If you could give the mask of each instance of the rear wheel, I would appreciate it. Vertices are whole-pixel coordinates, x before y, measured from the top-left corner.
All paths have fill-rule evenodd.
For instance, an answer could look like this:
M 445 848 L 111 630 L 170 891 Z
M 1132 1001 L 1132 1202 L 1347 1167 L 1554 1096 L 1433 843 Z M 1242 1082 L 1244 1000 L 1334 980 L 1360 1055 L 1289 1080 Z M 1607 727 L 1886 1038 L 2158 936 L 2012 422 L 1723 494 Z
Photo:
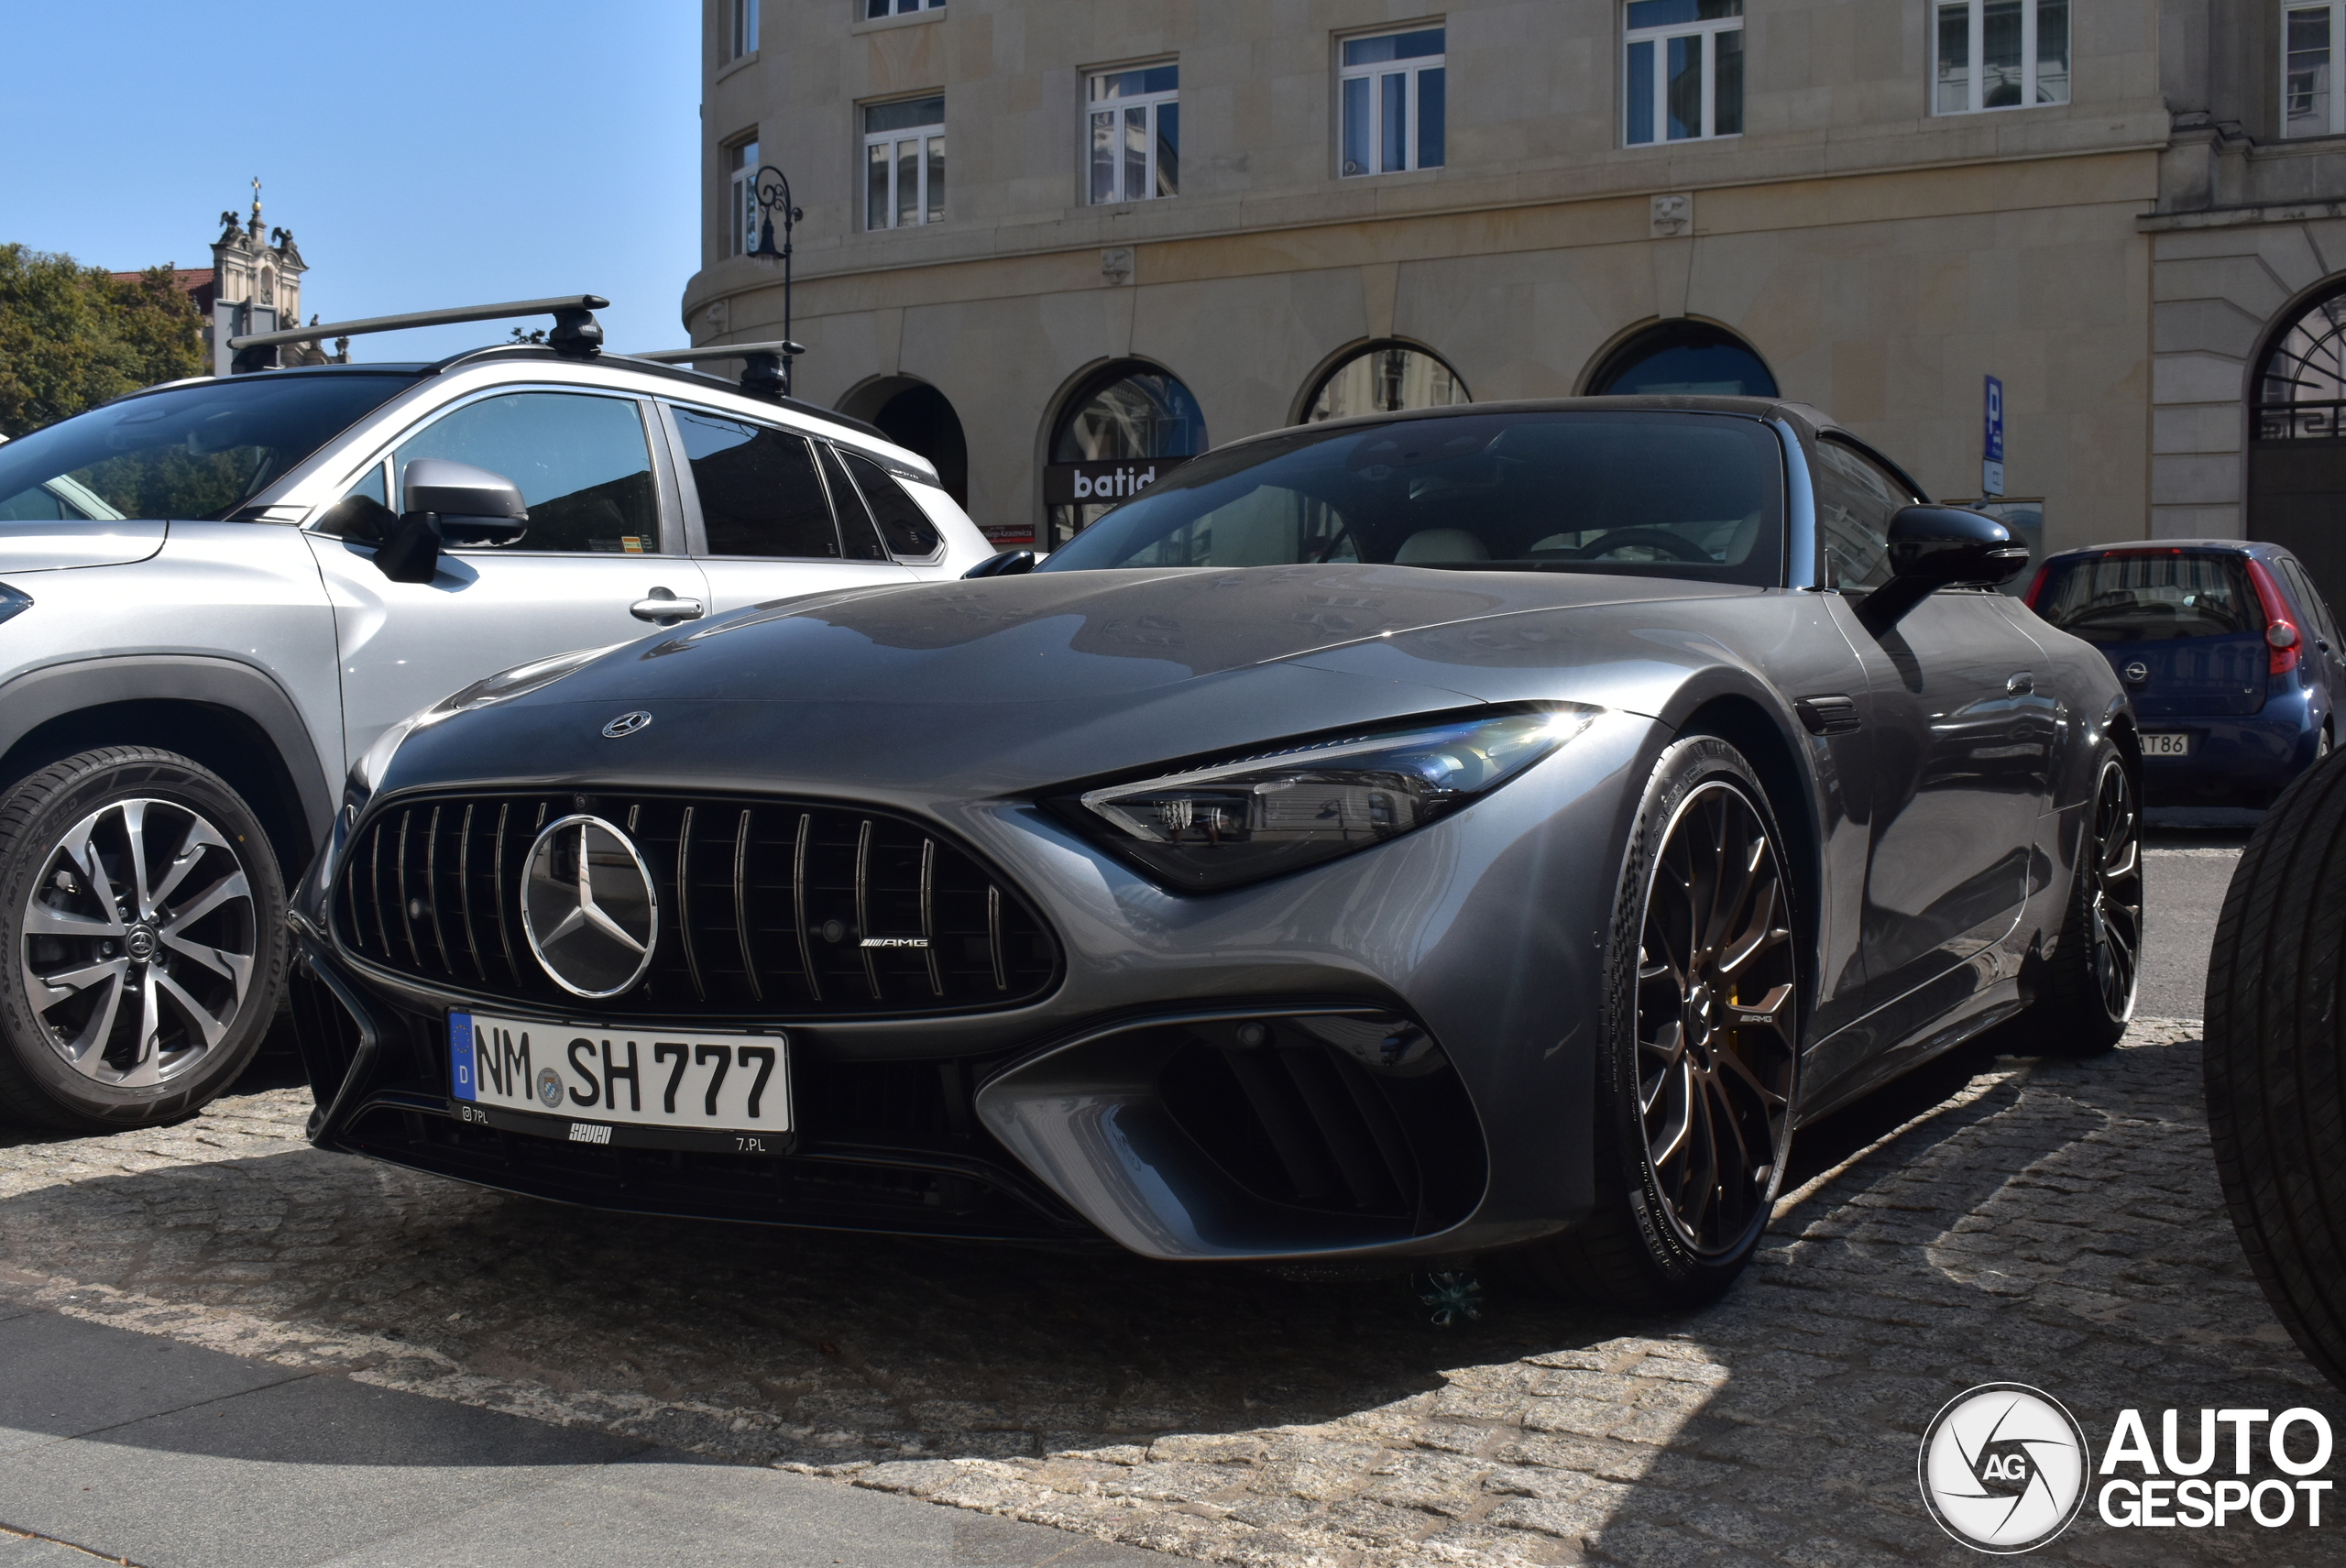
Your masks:
M 1772 817 L 1752 768 L 1732 746 L 1714 738 L 1681 740 L 1663 752 L 1646 790 L 1617 897 L 1607 956 L 1608 991 L 1595 1088 L 1597 1209 L 1576 1231 L 1536 1247 L 1525 1260 L 1547 1284 L 1584 1299 L 1628 1308 L 1691 1305 L 1716 1298 L 1740 1274 L 1770 1217 L 1788 1158 L 1797 1057 L 1799 995 L 1789 883 Z
M 2346 1389 L 2346 1302 L 2337 1286 L 2346 1276 L 2346 989 L 2339 959 L 2346 947 L 2346 764 L 2332 760 L 2313 769 L 2288 791 L 2251 839 L 2229 887 L 2212 946 L 2205 1005 L 2204 1075 L 2211 1139 L 2227 1203 L 2242 1244 L 2274 1310 L 2305 1354 L 2336 1384 Z
M 284 981 L 284 898 L 276 862 L 255 815 L 222 780 L 186 757 L 147 748 L 107 748 L 71 757 L 17 783 L 0 801 L 0 1110 L 24 1121 L 91 1132 L 151 1125 L 192 1113 L 230 1085 L 250 1059 L 275 1014 Z

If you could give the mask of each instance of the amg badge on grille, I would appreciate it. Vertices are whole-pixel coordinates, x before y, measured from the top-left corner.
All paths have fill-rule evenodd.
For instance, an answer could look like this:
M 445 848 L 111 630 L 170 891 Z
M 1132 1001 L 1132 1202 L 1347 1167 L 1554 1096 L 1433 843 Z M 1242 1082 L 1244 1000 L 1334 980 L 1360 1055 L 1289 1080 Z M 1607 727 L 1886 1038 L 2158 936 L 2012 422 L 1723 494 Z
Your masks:
M 593 815 L 572 815 L 546 826 L 529 853 L 521 898 L 524 929 L 530 947 L 547 974 L 566 991 L 585 998 L 612 997 L 631 988 L 650 966 L 658 934 L 658 903 L 650 873 L 635 845 L 620 828 Z

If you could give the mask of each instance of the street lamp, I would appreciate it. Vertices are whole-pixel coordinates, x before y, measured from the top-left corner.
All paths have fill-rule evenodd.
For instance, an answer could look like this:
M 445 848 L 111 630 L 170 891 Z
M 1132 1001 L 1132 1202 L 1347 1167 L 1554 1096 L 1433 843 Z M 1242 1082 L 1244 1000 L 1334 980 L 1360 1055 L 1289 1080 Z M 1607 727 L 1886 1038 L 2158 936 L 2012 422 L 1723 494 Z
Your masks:
M 757 242 L 747 253 L 753 258 L 769 264 L 779 258 L 784 269 L 784 345 L 780 357 L 780 390 L 784 396 L 791 392 L 792 367 L 795 356 L 805 350 L 792 340 L 792 236 L 795 222 L 804 214 L 793 203 L 788 179 L 779 169 L 768 164 L 757 170 L 755 192 L 762 217 Z M 784 237 L 778 249 L 775 244 L 774 213 L 780 209 Z

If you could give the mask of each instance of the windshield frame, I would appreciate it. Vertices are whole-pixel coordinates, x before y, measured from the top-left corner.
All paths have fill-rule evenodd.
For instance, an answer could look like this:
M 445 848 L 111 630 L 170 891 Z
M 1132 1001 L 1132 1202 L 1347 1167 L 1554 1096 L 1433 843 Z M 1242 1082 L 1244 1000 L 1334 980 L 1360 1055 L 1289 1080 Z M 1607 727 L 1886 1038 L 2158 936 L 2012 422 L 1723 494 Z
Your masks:
M 0 444 L 0 486 L 12 485 L 7 499 L 62 484 L 71 490 L 93 488 L 73 476 L 107 460 L 93 454 L 92 442 L 129 421 L 192 424 L 190 414 L 209 408 L 213 418 L 236 411 L 238 400 L 269 398 L 264 389 L 288 387 L 347 394 L 363 385 L 366 394 L 329 397 L 316 416 L 285 418 L 258 433 L 293 436 L 281 444 L 232 444 L 206 452 L 192 444 L 187 449 L 196 457 L 251 449 L 269 455 L 259 466 L 236 482 L 235 499 L 208 509 L 128 506 L 99 497 L 116 518 L 69 517 L 53 520 L 60 528 L 95 526 L 116 521 L 221 521 L 233 519 L 334 445 L 341 437 L 399 400 L 429 375 L 428 367 L 400 365 L 358 367 L 323 367 L 232 378 L 191 378 L 127 394 Z M 176 436 L 172 442 L 115 447 L 123 456 L 179 450 Z M 64 466 L 50 454 L 62 444 Z M 18 472 L 37 476 L 16 484 Z M 161 412 L 148 412 L 157 402 L 168 405 Z
M 1759 410 L 1693 407 L 1581 407 L 1500 402 L 1465 405 L 1294 427 L 1238 441 L 1186 462 L 1146 490 L 1111 510 L 1036 566 L 1035 570 L 1233 570 L 1255 564 L 1284 566 L 1321 564 L 1307 560 L 1197 565 L 1099 557 L 1128 545 L 1133 554 L 1149 547 L 1114 539 L 1116 520 L 1136 507 L 1151 507 L 1332 442 L 1403 430 L 1420 433 L 1458 421 L 1495 427 L 1492 437 L 1466 459 L 1485 459 L 1513 427 L 1588 423 L 1663 425 L 1694 420 L 1731 422 L 1749 431 L 1754 462 L 1773 468 L 1760 476 L 1756 532 L 1740 558 L 1697 566 L 1686 560 L 1544 559 L 1529 553 L 1540 545 L 1518 545 L 1528 553 L 1518 558 L 1394 561 L 1332 558 L 1323 564 L 1402 565 L 1445 571 L 1493 571 L 1635 576 L 1723 586 L 1780 587 L 1787 581 L 1800 524 L 1797 469 L 1805 458 L 1795 437 Z M 1235 496 L 1193 515 L 1190 521 L 1244 499 Z M 1189 523 L 1178 521 L 1155 537 L 1166 541 Z M 1426 468 L 1453 459 L 1436 457 L 1403 466 Z M 1565 530 L 1584 539 L 1595 529 Z M 1097 534 L 1101 543 L 1087 550 L 1084 542 Z M 1362 473 L 1350 459 L 1338 460 Z

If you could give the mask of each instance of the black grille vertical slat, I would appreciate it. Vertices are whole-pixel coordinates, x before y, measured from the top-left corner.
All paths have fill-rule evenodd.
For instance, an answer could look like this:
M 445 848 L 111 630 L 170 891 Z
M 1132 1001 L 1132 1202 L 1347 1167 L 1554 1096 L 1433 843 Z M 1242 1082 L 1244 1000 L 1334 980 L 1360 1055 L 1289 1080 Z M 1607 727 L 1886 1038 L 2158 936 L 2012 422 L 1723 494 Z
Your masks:
M 1331 1197 L 1343 1185 L 1308 1106 L 1303 1103 L 1292 1078 L 1272 1063 L 1269 1051 L 1244 1050 L 1228 1053 L 1228 1064 L 1257 1121 L 1262 1124 L 1297 1199 L 1309 1201 Z
M 1423 1206 L 1423 1184 L 1408 1135 L 1376 1081 L 1356 1065 L 1337 1061 L 1338 1075 L 1353 1101 L 1359 1118 L 1385 1164 L 1395 1189 L 1412 1210 Z
M 1007 979 L 1004 964 L 1003 938 L 1002 896 L 1000 887 L 989 884 L 987 892 L 988 940 L 995 991 L 1007 991 Z
M 507 830 L 510 802 L 500 803 L 493 848 L 494 877 L 494 894 L 501 948 L 509 974 L 518 985 L 521 974 L 511 946 L 506 878 L 507 856 Z
M 920 903 L 920 931 L 932 993 L 940 999 L 945 993 L 936 945 L 937 941 L 934 904 L 936 841 L 925 836 L 922 841 L 919 897 Z
M 412 961 L 417 970 L 422 970 L 420 948 L 416 939 L 408 874 L 410 828 L 413 813 L 411 809 L 401 812 L 396 851 L 397 866 L 395 888 L 405 940 Z
M 859 830 L 854 865 L 854 895 L 855 932 L 865 974 L 873 1000 L 881 1000 L 882 993 L 874 959 L 874 948 L 861 944 L 863 938 L 871 934 L 868 910 L 869 866 L 873 824 L 869 817 L 861 819 Z
M 752 999 L 762 1001 L 762 992 L 751 949 L 747 901 L 748 885 L 747 862 L 752 818 L 752 811 L 745 807 L 740 814 L 734 847 L 732 888 L 737 939 L 745 976 Z
M 813 961 L 806 908 L 807 859 L 813 829 L 813 818 L 810 813 L 801 813 L 794 849 L 792 879 L 794 919 L 801 965 L 811 1000 L 819 1003 L 822 999 L 820 982 Z
M 1362 1119 L 1355 1101 L 1347 1092 L 1332 1053 L 1316 1047 L 1282 1047 L 1277 1055 L 1319 1135 L 1323 1150 L 1339 1171 L 1356 1208 L 1365 1211 L 1389 1210 L 1399 1196 L 1398 1184 L 1390 1180 L 1388 1165 Z
M 470 855 L 476 804 L 467 802 L 460 824 L 456 877 L 467 952 L 477 977 L 486 983 L 488 976 L 477 938 L 470 869 Z
M 600 1010 L 643 1016 L 888 1015 L 1001 1004 L 1043 994 L 1060 971 L 1058 945 L 1010 884 L 929 825 L 882 809 L 736 795 L 645 796 L 583 801 L 637 839 L 663 890 L 662 933 L 676 928 L 642 982 Z M 528 953 L 520 930 L 532 825 L 567 813 L 571 799 L 516 793 L 439 794 L 396 800 L 356 828 L 331 910 L 345 952 L 413 978 L 535 1006 L 570 1005 Z
M 455 969 L 449 955 L 440 914 L 440 823 L 444 806 L 435 804 L 429 818 L 424 846 L 424 899 L 435 946 L 444 972 L 453 978 Z
M 678 841 L 675 881 L 678 907 L 676 924 L 689 975 L 697 997 L 706 1001 L 707 993 L 699 967 L 694 944 L 689 889 L 691 840 L 696 808 L 687 806 L 683 812 Z

